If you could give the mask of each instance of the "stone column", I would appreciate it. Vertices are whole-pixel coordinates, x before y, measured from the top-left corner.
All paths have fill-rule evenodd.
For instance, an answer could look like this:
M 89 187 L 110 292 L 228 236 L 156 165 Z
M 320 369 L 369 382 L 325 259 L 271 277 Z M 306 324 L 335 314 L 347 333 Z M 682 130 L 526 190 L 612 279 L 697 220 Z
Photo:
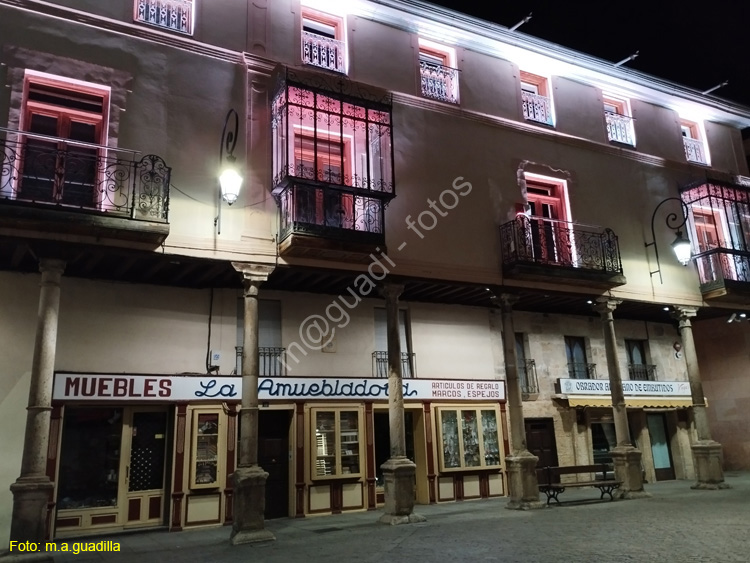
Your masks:
M 426 521 L 424 517 L 413 513 L 415 498 L 415 481 L 416 465 L 406 457 L 405 420 L 403 399 L 401 354 L 399 324 L 399 308 L 398 299 L 403 291 L 403 285 L 387 283 L 382 287 L 381 292 L 386 301 L 387 343 L 388 349 L 388 381 L 390 448 L 390 457 L 381 467 L 383 471 L 385 499 L 384 514 L 380 517 L 379 522 L 394 525 Z
M 632 443 L 629 431 L 628 420 L 622 382 L 621 368 L 617 353 L 616 335 L 614 325 L 613 312 L 622 301 L 600 296 L 593 308 L 601 315 L 603 333 L 605 346 L 617 445 L 611 452 L 614 464 L 615 476 L 622 484 L 616 493 L 618 497 L 628 499 L 650 497 L 644 490 L 641 460 L 642 454 Z
M 244 263 L 232 263 L 233 267 L 243 275 L 244 289 L 244 334 L 242 368 L 242 393 L 240 415 L 241 424 L 238 467 L 232 475 L 233 491 L 233 522 L 230 540 L 233 545 L 273 540 L 275 536 L 265 528 L 264 518 L 265 502 L 265 486 L 268 475 L 258 464 L 258 385 L 259 371 L 258 348 L 258 292 L 261 284 L 273 270 L 273 266 Z
M 66 263 L 61 260 L 42 258 L 39 262 L 41 276 L 39 305 L 31 374 L 24 443 L 20 476 L 10 487 L 13 497 L 13 504 L 10 539 L 14 541 L 44 542 L 46 538 L 47 508 L 54 485 L 46 474 L 47 452 L 50 428 L 51 408 L 57 337 L 60 295 L 60 282 Z
M 527 450 L 522 401 L 522 393 L 518 370 L 518 363 L 515 345 L 515 333 L 512 308 L 518 297 L 510 294 L 503 294 L 499 297 L 502 319 L 502 336 L 508 398 L 508 409 L 512 451 L 506 458 L 508 474 L 509 501 L 505 507 L 509 509 L 532 509 L 547 506 L 539 498 L 538 482 L 536 468 L 539 459 Z
M 731 488 L 724 481 L 722 462 L 722 448 L 721 444 L 711 439 L 706 407 L 692 330 L 691 318 L 695 317 L 698 309 L 694 307 L 678 307 L 674 308 L 673 316 L 679 323 L 679 328 L 691 392 L 693 416 L 697 435 L 697 441 L 691 445 L 694 457 L 697 483 L 691 487 L 697 489 L 716 489 Z

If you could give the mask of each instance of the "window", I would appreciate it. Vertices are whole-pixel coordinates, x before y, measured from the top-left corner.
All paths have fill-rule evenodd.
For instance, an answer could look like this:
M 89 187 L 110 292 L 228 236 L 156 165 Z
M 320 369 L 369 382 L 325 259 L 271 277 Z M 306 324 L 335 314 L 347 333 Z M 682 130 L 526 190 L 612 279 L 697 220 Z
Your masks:
M 527 174 L 525 175 L 526 185 L 526 197 L 529 207 L 529 228 L 531 237 L 532 253 L 534 260 L 538 262 L 571 265 L 575 263 L 573 237 L 571 226 L 567 221 L 568 213 L 567 197 L 565 182 L 542 176 Z
M 498 429 L 499 416 L 496 407 L 489 408 L 468 408 L 464 409 L 448 408 L 438 408 L 438 415 L 441 445 L 439 449 L 440 455 L 440 471 L 453 471 L 489 467 L 501 467 L 501 456 Z
M 689 162 L 709 165 L 708 152 L 704 142 L 704 137 L 702 133 L 702 126 L 700 123 L 681 119 L 680 122 L 686 158 Z
M 516 357 L 519 377 L 522 393 L 527 394 L 538 393 L 538 388 L 535 365 L 535 361 L 526 358 L 525 345 L 525 335 L 522 333 L 515 333 L 515 339 Z
M 629 376 L 630 380 L 655 380 L 655 366 L 648 364 L 646 357 L 646 341 L 638 340 L 627 340 L 626 338 L 625 342 L 628 360 Z
M 258 320 L 259 376 L 278 376 L 287 375 L 286 366 L 286 351 L 282 344 L 281 315 L 281 302 L 277 300 L 258 299 Z M 237 303 L 237 338 L 236 345 L 239 349 L 236 358 L 235 374 L 242 374 L 242 348 L 244 344 L 244 298 L 240 297 Z
M 101 145 L 105 142 L 109 100 L 109 89 L 100 86 L 27 71 L 24 83 L 24 97 L 21 130 L 31 134 L 23 135 L 24 149 L 18 166 L 20 172 L 15 194 L 17 199 L 52 203 L 89 208 L 98 208 L 101 204 L 98 185 L 104 166 L 103 159 L 105 155 Z
M 387 329 L 386 309 L 382 308 L 375 308 L 374 312 L 375 326 L 375 350 L 373 353 L 373 377 L 382 377 L 387 378 L 389 374 L 388 363 L 388 352 Z M 407 310 L 399 309 L 399 328 L 401 355 L 402 377 L 406 378 L 411 377 L 415 377 L 415 354 L 411 352 L 410 340 L 408 330 Z
M 222 458 L 219 454 L 219 447 L 225 438 L 222 434 L 223 427 L 220 423 L 220 415 L 218 410 L 212 411 L 193 411 L 192 453 L 190 489 L 215 488 L 219 486 L 222 473 Z
M 193 31 L 193 14 L 194 4 L 193 0 L 136 0 L 134 6 L 134 21 L 149 24 L 161 28 L 186 34 L 192 35 Z
M 595 378 L 595 365 L 587 363 L 586 347 L 584 337 L 564 336 L 569 378 L 576 379 L 590 379 Z
M 302 15 L 302 63 L 341 73 L 346 73 L 346 44 L 344 34 L 344 19 L 307 8 L 303 8 Z
M 333 409 L 311 409 L 311 415 L 314 427 L 312 457 L 313 465 L 311 473 L 313 479 L 323 479 L 341 477 L 359 477 L 362 471 L 360 444 L 361 412 L 357 410 Z
M 287 82 L 275 96 L 272 109 L 274 176 L 274 193 L 282 208 L 280 239 L 285 239 L 287 233 L 300 230 L 324 236 L 340 233 L 356 237 L 360 240 L 369 235 L 383 233 L 384 200 L 394 197 L 394 183 L 392 163 L 391 108 L 389 104 L 326 92 Z
M 525 71 L 521 71 L 521 80 L 520 78 L 522 106 L 523 115 L 526 120 L 544 124 L 554 127 L 553 107 L 552 109 L 551 95 L 548 85 L 548 79 Z
M 750 281 L 750 190 L 743 186 L 713 181 L 690 186 L 682 191 L 681 197 L 689 209 L 688 217 L 689 237 L 693 245 L 693 257 L 697 265 L 701 284 L 708 284 L 726 279 L 745 282 Z
M 633 123 L 628 100 L 619 98 L 605 94 L 603 98 L 604 111 L 608 140 L 612 142 L 623 144 L 631 146 L 635 146 L 635 138 L 633 128 Z
M 419 38 L 419 62 L 421 89 L 422 96 L 428 98 L 450 103 L 457 104 L 459 100 L 458 95 L 458 72 L 456 68 L 456 59 L 454 50 L 424 39 Z

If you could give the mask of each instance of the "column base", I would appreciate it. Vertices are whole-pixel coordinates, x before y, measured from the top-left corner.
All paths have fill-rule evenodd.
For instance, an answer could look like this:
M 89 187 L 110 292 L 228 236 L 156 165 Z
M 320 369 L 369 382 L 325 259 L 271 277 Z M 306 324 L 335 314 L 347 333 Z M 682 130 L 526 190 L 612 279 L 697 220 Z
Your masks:
M 47 508 L 54 486 L 47 476 L 39 477 L 19 477 L 10 487 L 13 497 L 13 504 L 10 539 L 14 541 L 40 543 L 45 542 L 47 531 Z
M 264 518 L 265 502 L 265 484 L 269 474 L 257 465 L 255 466 L 238 468 L 232 475 L 233 489 L 233 521 L 230 541 L 232 545 L 236 545 L 276 540 L 274 534 L 265 528 Z
M 732 487 L 724 482 L 722 462 L 722 447 L 720 443 L 712 440 L 694 442 L 691 447 L 693 454 L 695 465 L 697 483 L 690 488 L 697 489 L 707 490 L 728 489 Z
M 652 496 L 644 490 L 643 483 L 643 474 L 641 462 L 642 455 L 641 451 L 632 446 L 617 446 L 610 451 L 613 459 L 614 465 L 615 478 L 620 481 L 621 485 L 613 494 L 618 499 L 629 499 L 648 498 Z
M 504 508 L 515 510 L 528 510 L 547 507 L 547 504 L 539 500 L 539 490 L 536 470 L 536 466 L 539 458 L 528 451 L 523 450 L 505 458 L 508 475 L 508 492 L 510 499 Z
M 415 481 L 416 465 L 405 457 L 393 457 L 381 465 L 384 477 L 385 504 L 384 514 L 377 520 L 381 523 L 392 525 L 425 522 L 426 518 L 413 512 L 415 501 Z

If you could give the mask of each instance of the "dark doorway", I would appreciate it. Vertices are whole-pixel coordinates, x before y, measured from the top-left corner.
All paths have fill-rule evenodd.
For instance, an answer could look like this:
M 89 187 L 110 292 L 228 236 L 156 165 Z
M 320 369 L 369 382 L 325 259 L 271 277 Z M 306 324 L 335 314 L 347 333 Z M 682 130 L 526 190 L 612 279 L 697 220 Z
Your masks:
M 266 484 L 266 495 L 265 518 L 269 519 L 285 517 L 289 516 L 289 433 L 292 411 L 284 410 L 264 410 L 259 413 L 259 440 L 258 449 L 259 464 L 269 475 Z
M 539 458 L 537 465 L 538 468 L 549 466 L 558 466 L 558 461 L 554 428 L 554 422 L 552 418 L 531 418 L 524 420 L 527 444 L 527 448 L 531 453 Z
M 381 465 L 387 461 L 390 457 L 390 436 L 389 415 L 387 411 L 376 411 L 374 414 L 374 426 L 376 473 L 376 486 L 381 487 L 384 485 Z M 404 422 L 406 443 L 406 455 L 410 460 L 415 461 L 414 440 L 414 414 L 406 409 Z

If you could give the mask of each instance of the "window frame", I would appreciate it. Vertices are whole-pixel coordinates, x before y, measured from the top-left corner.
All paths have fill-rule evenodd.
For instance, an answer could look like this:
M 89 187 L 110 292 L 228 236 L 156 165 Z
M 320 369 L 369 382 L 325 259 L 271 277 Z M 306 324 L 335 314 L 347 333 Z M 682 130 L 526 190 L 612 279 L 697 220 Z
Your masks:
M 589 356 L 587 348 L 587 341 L 586 337 L 569 335 L 564 335 L 564 339 L 567 365 L 568 371 L 568 375 L 570 379 L 592 379 L 588 366 L 589 366 Z M 583 362 L 575 362 L 575 351 L 573 346 L 580 345 L 580 349 L 583 355 Z M 585 377 L 580 377 L 580 371 L 575 369 L 571 370 L 571 365 L 575 365 L 577 364 L 581 364 L 585 366 Z
M 494 469 L 502 469 L 504 456 L 503 452 L 501 418 L 498 406 L 494 404 L 484 405 L 473 404 L 464 406 L 456 405 L 435 407 L 435 417 L 439 438 L 438 453 L 439 469 L 441 473 L 448 473 Z M 471 412 L 475 414 L 477 448 L 477 454 L 478 465 L 466 465 L 467 450 L 461 421 L 463 412 Z M 458 465 L 446 464 L 446 455 L 449 451 L 446 442 L 448 435 L 442 414 L 451 412 L 456 414 L 456 444 Z M 486 430 L 482 414 L 487 411 L 494 412 L 494 429 L 489 424 Z M 489 442 L 491 451 L 487 451 L 488 440 L 485 436 L 485 432 L 494 433 L 494 440 L 490 437 Z
M 554 106 L 549 77 L 537 74 L 524 70 L 519 70 L 519 86 L 522 115 L 524 121 L 545 125 L 554 128 L 556 121 Z M 524 96 L 524 92 L 538 97 L 546 99 L 548 117 L 548 121 L 538 120 L 527 114 L 524 108 L 525 101 Z
M 680 117 L 679 121 L 681 133 L 683 140 L 683 146 L 685 150 L 685 157 L 686 161 L 692 164 L 697 164 L 710 167 L 711 161 L 703 123 L 702 121 L 689 119 Z M 704 159 L 702 160 L 689 159 L 685 139 L 689 139 L 694 142 L 700 144 Z
M 602 99 L 605 117 L 605 127 L 607 131 L 608 141 L 614 143 L 631 147 L 636 147 L 636 139 L 634 127 L 634 121 L 629 99 L 603 92 Z M 629 142 L 615 138 L 610 134 L 609 125 L 607 121 L 607 114 L 611 114 L 627 118 L 627 134 L 633 142 Z M 615 110 L 613 111 L 607 108 L 610 107 Z
M 365 429 L 362 408 L 358 406 L 340 407 L 310 407 L 310 438 L 311 450 L 309 471 L 311 481 L 327 481 L 339 479 L 359 479 L 363 476 L 368 453 L 365 439 Z M 319 453 L 320 444 L 318 438 L 318 432 L 325 432 L 334 436 L 333 455 Z M 321 429 L 318 424 L 317 413 L 332 413 L 334 417 L 334 426 L 331 430 Z M 341 417 L 343 413 L 354 413 L 357 421 L 357 429 L 353 431 L 349 429 L 344 431 L 341 426 Z M 333 458 L 334 472 L 322 475 L 318 473 L 319 463 L 319 458 Z M 353 457 L 357 457 L 358 471 L 351 471 L 352 465 L 348 465 L 350 472 L 344 473 L 344 457 Z M 356 444 L 357 454 L 346 454 L 342 452 L 353 450 L 343 450 L 343 444 Z M 343 441 L 343 435 L 350 436 L 356 431 L 356 441 Z
M 346 17 L 323 12 L 307 6 L 302 6 L 300 17 L 300 39 L 301 45 L 300 52 L 302 64 L 328 70 L 346 75 L 348 74 L 348 44 L 346 34 Z M 335 68 L 325 65 L 316 64 L 310 60 L 311 56 L 306 56 L 305 51 L 305 33 L 314 34 L 325 40 L 331 40 L 339 42 L 343 53 L 340 69 L 338 63 Z M 329 27 L 333 29 L 333 37 L 329 37 L 325 34 L 315 30 L 315 24 L 325 27 Z M 309 26 L 313 31 L 304 29 Z
M 420 83 L 420 93 L 422 97 L 459 105 L 460 101 L 459 71 L 457 67 L 456 49 L 422 37 L 418 37 L 417 66 L 419 71 Z M 432 96 L 425 92 L 425 86 L 423 78 L 423 74 L 422 63 L 435 67 L 441 67 L 446 70 L 441 71 L 454 75 L 452 79 L 443 79 L 448 96 Z

